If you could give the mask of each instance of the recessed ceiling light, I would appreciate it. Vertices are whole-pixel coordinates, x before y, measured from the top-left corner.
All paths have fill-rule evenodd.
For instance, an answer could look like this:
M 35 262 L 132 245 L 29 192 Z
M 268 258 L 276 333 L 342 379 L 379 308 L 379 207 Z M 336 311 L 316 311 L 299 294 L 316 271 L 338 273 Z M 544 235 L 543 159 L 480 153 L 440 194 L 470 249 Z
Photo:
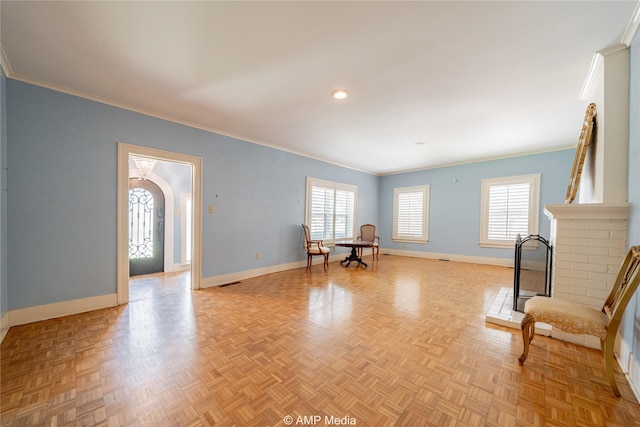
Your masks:
M 349 95 L 347 91 L 342 89 L 337 89 L 332 92 L 332 96 L 336 99 L 340 99 L 341 100 L 347 98 Z

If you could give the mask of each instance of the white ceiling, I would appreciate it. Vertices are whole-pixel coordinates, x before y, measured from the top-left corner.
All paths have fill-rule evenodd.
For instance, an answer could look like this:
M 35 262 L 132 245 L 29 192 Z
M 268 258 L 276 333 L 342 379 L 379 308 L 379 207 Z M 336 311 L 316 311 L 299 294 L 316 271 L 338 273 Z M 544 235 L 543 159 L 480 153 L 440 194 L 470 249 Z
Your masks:
M 150 114 L 376 174 L 383 174 L 572 147 L 576 144 L 585 106 L 579 95 L 595 51 L 620 43 L 638 2 L 634 1 L 572 1 L 370 2 L 366 1 L 230 2 L 30 2 L 1 1 L 0 42 L 4 52 L 3 65 L 8 76 Z M 346 88 L 352 96 L 342 102 L 329 96 L 335 88 Z

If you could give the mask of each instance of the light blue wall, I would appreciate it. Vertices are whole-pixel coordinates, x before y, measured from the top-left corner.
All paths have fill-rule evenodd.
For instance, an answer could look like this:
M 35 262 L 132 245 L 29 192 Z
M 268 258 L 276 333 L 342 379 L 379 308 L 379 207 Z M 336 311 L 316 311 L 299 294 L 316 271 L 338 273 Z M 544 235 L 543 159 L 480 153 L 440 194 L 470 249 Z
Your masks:
M 6 143 L 7 139 L 6 128 L 6 81 L 4 72 L 0 67 L 0 318 L 2 318 L 9 309 L 8 300 L 7 261 L 7 244 L 6 197 Z
M 211 184 L 204 188 L 204 209 L 203 224 L 205 231 L 203 241 L 203 267 L 205 276 L 228 273 L 299 259 L 302 253 L 302 230 L 300 225 L 304 219 L 306 176 L 358 185 L 358 202 L 357 223 L 377 222 L 378 199 L 377 195 L 378 177 L 366 174 L 246 142 L 230 143 L 230 139 L 224 138 L 219 146 L 208 145 L 204 148 L 204 181 Z M 214 264 L 208 264 L 211 259 L 225 259 L 225 263 L 212 270 Z M 215 214 L 209 215 L 206 208 L 210 205 L 215 205 Z M 256 251 L 262 254 L 260 261 L 255 259 Z
M 407 249 L 440 253 L 512 259 L 513 249 L 479 248 L 480 179 L 485 178 L 541 172 L 541 204 L 562 203 L 574 150 L 570 150 L 379 177 L 232 138 L 184 126 L 12 80 L 6 79 L 7 157 L 10 166 L 7 179 L 10 190 L 8 198 L 7 266 L 9 309 L 13 309 L 114 293 L 116 288 L 116 157 L 118 141 L 203 157 L 203 278 L 288 263 L 304 259 L 300 225 L 304 217 L 306 176 L 358 185 L 358 224 L 376 223 L 383 247 L 401 249 L 400 245 L 391 241 L 393 187 L 427 183 L 431 185 L 430 242 L 425 245 L 408 245 Z M 540 234 L 548 238 L 549 225 L 545 215 L 540 213 Z M 208 205 L 215 205 L 215 215 L 208 214 Z M 180 189 L 175 194 L 178 209 Z M 261 252 L 261 258 L 256 261 L 255 252 Z
M 306 177 L 310 176 L 358 185 L 358 223 L 378 222 L 378 177 L 232 138 L 184 126 L 16 81 L 7 78 L 7 146 L 9 195 L 7 204 L 9 309 L 14 309 L 107 294 L 116 293 L 116 199 L 117 141 L 203 157 L 203 278 L 303 260 L 301 225 L 304 219 Z M 216 206 L 216 214 L 208 214 L 207 205 Z M 255 252 L 261 252 L 262 258 L 256 261 Z
M 640 32 L 637 32 L 631 45 L 630 52 L 630 71 L 629 142 L 628 187 L 628 201 L 630 205 L 630 211 L 628 225 L 628 245 L 640 245 L 640 112 Z M 640 322 L 640 298 L 636 292 L 625 313 L 621 328 L 621 333 L 625 341 L 631 348 L 636 360 L 640 360 Z
M 536 173 L 541 173 L 539 235 L 549 240 L 549 219 L 543 214 L 544 205 L 563 203 L 571 170 L 575 149 L 559 151 L 434 169 L 382 177 L 380 189 L 380 227 L 381 247 L 402 250 L 402 243 L 392 242 L 393 196 L 393 188 L 426 184 L 430 185 L 430 209 L 429 242 L 425 244 L 406 243 L 406 250 L 483 257 L 513 259 L 514 249 L 483 248 L 479 246 L 480 230 L 481 179 Z

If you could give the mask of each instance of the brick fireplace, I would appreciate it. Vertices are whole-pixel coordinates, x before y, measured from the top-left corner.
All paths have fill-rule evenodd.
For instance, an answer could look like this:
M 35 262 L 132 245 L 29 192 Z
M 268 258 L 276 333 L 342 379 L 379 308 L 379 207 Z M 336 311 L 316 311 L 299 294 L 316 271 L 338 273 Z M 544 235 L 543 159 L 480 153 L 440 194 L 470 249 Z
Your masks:
M 600 309 L 614 282 L 627 247 L 627 217 L 630 206 L 626 203 L 612 204 L 593 203 L 589 204 L 562 204 L 545 206 L 545 212 L 551 221 L 550 242 L 554 249 L 553 255 L 552 288 L 552 297 L 572 301 Z M 558 330 L 551 330 L 551 336 L 567 341 L 600 349 L 600 341 L 594 337 L 568 334 Z
M 627 248 L 627 217 L 630 206 L 626 203 L 591 203 L 587 204 L 567 204 L 545 205 L 545 213 L 551 222 L 549 241 L 553 248 L 552 289 L 552 297 L 568 300 L 600 309 L 614 282 Z M 512 309 L 513 289 L 502 288 L 485 318 L 488 322 L 519 329 L 523 314 Z M 539 324 L 535 327 L 537 333 L 600 350 L 600 340 L 594 337 L 569 334 L 544 324 Z

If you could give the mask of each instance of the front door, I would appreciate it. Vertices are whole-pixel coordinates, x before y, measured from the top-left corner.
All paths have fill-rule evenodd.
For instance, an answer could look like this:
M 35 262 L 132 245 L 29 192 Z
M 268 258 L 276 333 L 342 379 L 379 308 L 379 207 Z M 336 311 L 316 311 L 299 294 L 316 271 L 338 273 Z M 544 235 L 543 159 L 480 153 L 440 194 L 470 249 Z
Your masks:
M 130 178 L 129 184 L 129 275 L 134 276 L 155 273 L 164 271 L 164 221 L 165 217 L 164 210 L 165 201 L 163 192 L 156 184 L 148 180 L 136 178 Z

